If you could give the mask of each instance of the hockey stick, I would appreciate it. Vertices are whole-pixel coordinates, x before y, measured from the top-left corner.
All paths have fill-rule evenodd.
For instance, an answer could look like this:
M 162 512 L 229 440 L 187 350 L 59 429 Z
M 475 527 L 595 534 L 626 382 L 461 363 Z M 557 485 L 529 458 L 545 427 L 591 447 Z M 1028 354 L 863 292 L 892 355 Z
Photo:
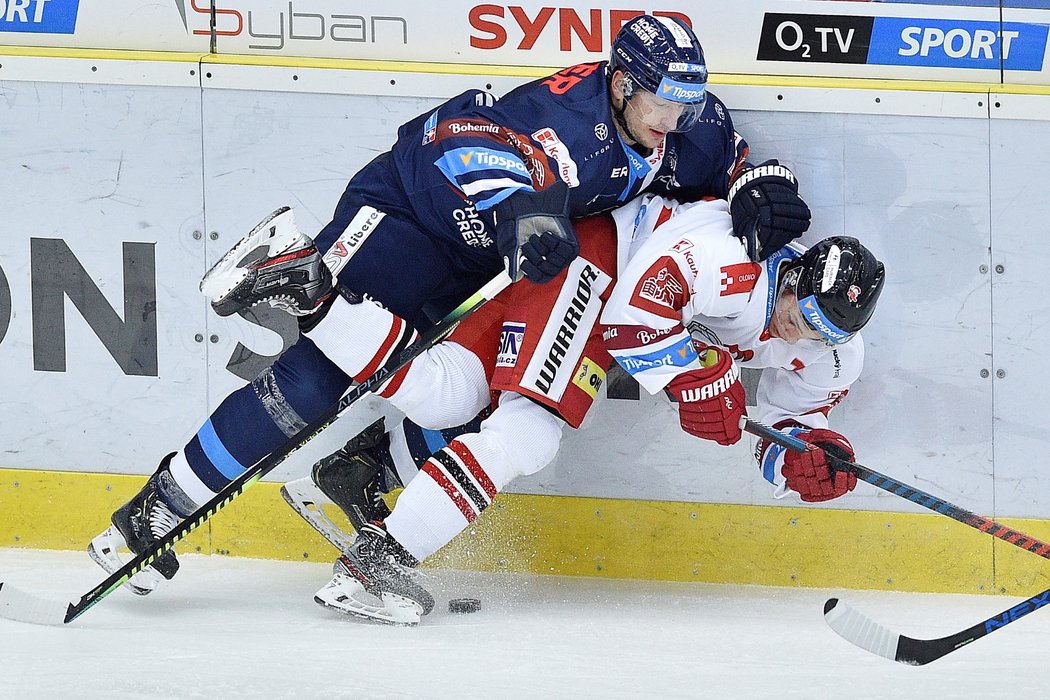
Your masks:
M 1050 588 L 1002 612 L 960 632 L 937 639 L 915 639 L 895 633 L 864 615 L 848 604 L 835 598 L 827 600 L 824 611 L 825 620 L 832 629 L 846 640 L 879 656 L 910 665 L 924 665 L 976 640 L 1045 605 L 1050 601 Z M 827 455 L 833 469 L 849 470 L 870 484 L 1045 558 L 1050 558 L 1050 545 L 967 510 L 857 463 L 837 459 L 832 455 Z M 807 442 L 746 418 L 742 420 L 743 430 L 795 451 L 805 451 L 812 448 Z
M 1050 560 L 1050 545 L 992 520 L 983 517 L 935 496 L 857 463 L 838 459 L 828 453 L 827 457 L 832 469 L 852 472 L 860 479 L 881 489 L 986 533 Z M 812 446 L 802 440 L 779 431 L 760 423 L 745 418 L 744 430 L 757 436 L 762 437 L 794 451 L 808 451 Z
M 851 643 L 879 656 L 908 665 L 924 665 L 940 658 L 1046 605 L 1050 600 L 1050 588 L 967 629 L 936 639 L 917 639 L 896 633 L 871 619 L 845 602 L 835 598 L 830 599 L 825 603 L 824 616 L 827 623 L 835 632 Z
M 56 625 L 70 623 L 108 595 L 232 501 L 337 419 L 361 397 L 377 389 L 396 372 L 403 368 L 423 352 L 449 335 L 460 322 L 512 283 L 509 275 L 501 272 L 413 343 L 392 358 L 381 368 L 342 397 L 339 402 L 293 436 L 282 446 L 261 460 L 231 482 L 217 494 L 155 543 L 151 549 L 134 557 L 97 586 L 86 593 L 78 601 L 67 603 L 43 599 L 0 582 L 0 617 L 39 624 Z

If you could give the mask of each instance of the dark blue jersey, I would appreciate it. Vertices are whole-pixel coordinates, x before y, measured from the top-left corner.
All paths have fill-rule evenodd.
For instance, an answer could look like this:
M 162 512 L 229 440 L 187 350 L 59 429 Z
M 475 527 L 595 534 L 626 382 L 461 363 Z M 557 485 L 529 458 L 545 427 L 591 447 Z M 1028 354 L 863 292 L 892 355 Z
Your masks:
M 735 134 L 728 111 L 718 99 L 710 94 L 700 123 L 688 132 L 668 134 L 663 145 L 646 158 L 627 146 L 618 135 L 612 114 L 605 62 L 574 65 L 553 75 L 518 87 L 497 101 L 482 91 L 468 91 L 403 125 L 389 157 L 381 157 L 358 173 L 347 188 L 378 209 L 411 220 L 424 232 L 444 240 L 457 255 L 479 260 L 498 260 L 490 208 L 516 191 L 539 191 L 559 178 L 569 185 L 569 215 L 575 218 L 615 208 L 644 190 L 691 201 L 706 196 L 725 198 L 732 173 L 743 163 L 747 144 Z

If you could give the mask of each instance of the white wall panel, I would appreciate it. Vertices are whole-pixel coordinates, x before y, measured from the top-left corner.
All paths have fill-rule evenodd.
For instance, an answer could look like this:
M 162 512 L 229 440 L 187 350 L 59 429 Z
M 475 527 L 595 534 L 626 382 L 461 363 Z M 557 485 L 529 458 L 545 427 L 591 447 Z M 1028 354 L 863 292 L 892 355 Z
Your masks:
M 1050 208 L 1045 179 L 1026 175 L 1050 162 L 1050 125 L 1046 121 L 991 120 L 992 281 L 994 350 L 991 365 L 994 369 L 994 408 L 995 499 L 997 511 L 1024 517 L 1050 518 L 1050 492 L 1047 488 L 1047 427 L 1050 423 L 1050 408 L 1047 399 L 1050 384 L 1046 372 L 1046 350 L 1050 345 L 1050 287 L 1043 252 L 1050 237 Z M 1042 96 L 1042 110 L 1050 109 L 1050 96 Z M 1005 105 L 1018 96 L 997 96 Z
M 161 455 L 159 446 L 172 443 L 172 427 L 181 416 L 202 412 L 205 402 L 205 345 L 194 338 L 204 330 L 206 306 L 193 286 L 185 283 L 201 275 L 203 243 L 192 235 L 202 229 L 200 92 L 189 88 L 123 87 L 66 83 L 0 82 L 0 198 L 4 214 L 0 226 L 0 263 L 10 287 L 10 324 L 0 346 L 0 453 L 4 465 L 46 469 L 98 469 L 127 472 L 151 472 Z M 147 325 L 156 320 L 157 336 L 134 339 L 120 351 L 155 359 L 158 376 L 127 375 L 69 299 L 57 303 L 65 312 L 42 314 L 41 307 L 69 286 L 75 295 L 99 290 L 106 301 L 91 302 L 94 312 L 112 311 L 107 326 L 113 331 L 126 324 L 124 244 L 146 244 L 135 266 L 156 264 L 156 282 L 150 272 L 144 288 L 132 290 L 130 296 L 147 301 L 131 310 Z M 39 251 L 55 245 L 68 250 L 87 275 L 75 281 L 69 278 L 76 270 L 70 259 L 43 260 Z M 40 354 L 64 359 L 64 371 L 37 369 Z
M 201 87 L 152 87 L 150 75 L 133 79 L 143 86 L 23 80 L 0 81 L 0 182 L 5 212 L 0 250 L 0 441 L 3 466 L 148 473 L 165 450 L 179 447 L 219 401 L 295 338 L 292 318 L 262 310 L 250 318 L 218 319 L 196 290 L 203 271 L 261 218 L 282 204 L 292 205 L 303 231 L 314 232 L 327 221 L 349 177 L 389 145 L 401 123 L 436 104 L 440 96 L 488 81 L 485 75 L 392 86 L 426 96 L 384 94 L 384 81 L 364 74 L 321 93 L 238 89 L 238 81 L 264 86 L 266 68 L 213 66 Z M 784 92 L 785 111 L 772 108 L 778 88 L 718 86 L 758 161 L 775 156 L 795 168 L 816 217 L 808 242 L 839 232 L 861 237 L 888 265 L 888 283 L 878 314 L 867 332 L 869 366 L 832 421 L 854 440 L 861 462 L 987 515 L 1048 517 L 1050 501 L 1037 487 L 1041 467 L 1033 458 L 1044 446 L 1039 358 L 1046 306 L 1035 243 L 1050 213 L 1038 179 L 1018 177 L 1019 169 L 1047 161 L 1049 97 L 963 94 L 939 102 L 926 93 L 911 101 L 875 91 Z M 773 503 L 745 444 L 725 449 L 682 435 L 674 408 L 663 397 L 603 398 L 581 432 L 569 432 L 556 464 L 514 487 L 526 492 L 737 503 Z M 125 278 L 143 272 L 122 262 L 127 245 L 156 261 L 156 376 L 128 372 L 91 323 L 101 324 L 135 347 L 117 348 L 117 355 L 146 357 L 132 336 L 123 298 L 142 299 L 143 289 L 125 290 Z M 294 458 L 276 476 L 301 475 L 309 463 L 340 443 L 381 408 L 372 400 Z M 904 501 L 861 486 L 854 497 L 828 506 L 907 511 Z M 52 260 L 33 262 L 32 250 L 61 253 Z M 303 84 L 326 74 L 323 69 L 308 69 Z M 91 313 L 77 307 L 76 300 L 94 299 Z M 43 366 L 62 356 L 64 368 Z M 368 94 L 337 94 L 355 87 Z

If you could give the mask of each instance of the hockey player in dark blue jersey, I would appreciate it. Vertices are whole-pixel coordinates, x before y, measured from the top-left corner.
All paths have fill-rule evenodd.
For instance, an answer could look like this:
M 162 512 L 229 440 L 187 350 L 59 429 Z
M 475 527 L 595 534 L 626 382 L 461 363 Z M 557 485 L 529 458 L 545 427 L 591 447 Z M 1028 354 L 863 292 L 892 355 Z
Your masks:
M 580 249 L 571 219 L 615 208 L 644 190 L 686 199 L 730 198 L 734 227 L 757 260 L 806 230 L 810 215 L 790 171 L 774 162 L 749 167 L 746 142 L 735 133 L 727 108 L 707 90 L 707 68 L 699 42 L 687 25 L 675 19 L 642 15 L 626 23 L 614 41 L 610 61 L 573 66 L 518 88 L 498 101 L 480 90 L 464 93 L 401 126 L 393 148 L 368 164 L 351 179 L 330 222 L 312 239 L 297 230 L 290 209 L 279 209 L 234 247 L 208 274 L 200 286 L 221 316 L 265 302 L 300 316 L 300 339 L 249 384 L 229 395 L 183 448 L 166 456 L 141 492 L 113 514 L 111 527 L 93 541 L 88 552 L 110 572 L 119 566 L 118 548 L 142 551 L 253 464 L 270 454 L 339 399 L 352 382 L 367 378 L 423 328 L 442 317 L 504 268 L 512 278 L 544 283 L 566 268 Z M 174 552 L 168 551 L 131 582 L 136 592 L 146 593 L 178 570 Z M 408 561 L 411 556 L 377 536 L 375 556 Z

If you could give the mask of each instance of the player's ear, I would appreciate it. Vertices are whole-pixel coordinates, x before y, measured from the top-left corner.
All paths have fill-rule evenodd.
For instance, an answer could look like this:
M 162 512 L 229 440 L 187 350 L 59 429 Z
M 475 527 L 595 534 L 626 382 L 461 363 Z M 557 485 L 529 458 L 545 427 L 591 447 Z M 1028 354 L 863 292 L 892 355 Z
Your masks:
M 623 100 L 624 96 L 624 83 L 625 73 L 620 70 L 614 70 L 610 79 L 610 90 L 613 98 L 618 101 Z

